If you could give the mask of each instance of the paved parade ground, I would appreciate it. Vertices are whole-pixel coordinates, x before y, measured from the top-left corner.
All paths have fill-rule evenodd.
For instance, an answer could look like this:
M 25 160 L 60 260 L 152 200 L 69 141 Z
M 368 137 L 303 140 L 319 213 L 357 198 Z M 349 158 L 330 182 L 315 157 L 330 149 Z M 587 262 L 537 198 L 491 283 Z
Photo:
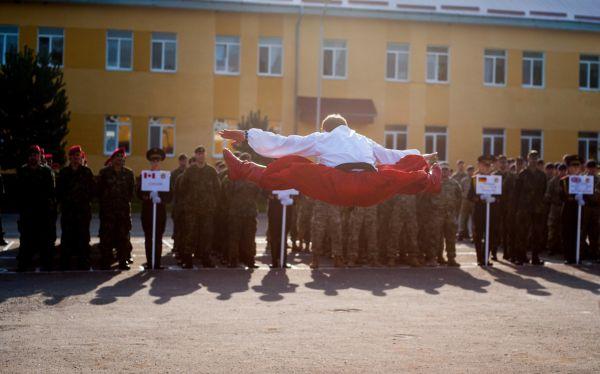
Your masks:
M 0 372 L 207 372 L 434 372 L 445 373 L 516 372 L 539 373 L 560 372 L 591 373 L 600 371 L 600 266 L 590 264 L 578 267 L 566 266 L 554 258 L 544 267 L 516 267 L 502 261 L 489 270 L 476 267 L 473 247 L 463 244 L 458 247 L 461 268 L 377 268 L 335 269 L 328 266 L 314 271 L 309 268 L 307 254 L 290 257 L 293 267 L 284 271 L 268 269 L 269 258 L 264 254 L 264 237 L 258 238 L 259 270 L 215 268 L 209 269 L 179 270 L 169 254 L 165 254 L 166 271 L 145 272 L 138 269 L 144 261 L 141 239 L 134 230 L 134 265 L 128 272 L 109 271 L 38 273 L 19 274 L 8 271 L 0 274 Z M 19 241 L 9 235 L 10 247 L 0 253 L 0 265 L 9 270 Z

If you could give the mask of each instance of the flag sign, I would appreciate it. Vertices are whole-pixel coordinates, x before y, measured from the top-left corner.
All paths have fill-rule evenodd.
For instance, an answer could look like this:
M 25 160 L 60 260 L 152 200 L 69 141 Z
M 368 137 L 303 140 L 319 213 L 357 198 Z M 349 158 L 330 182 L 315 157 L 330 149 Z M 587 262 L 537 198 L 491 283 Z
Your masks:
M 169 191 L 170 187 L 170 171 L 158 171 L 144 170 L 141 172 L 142 180 L 142 191 L 152 191 L 165 192 Z
M 580 194 L 584 195 L 585 194 L 589 195 L 594 193 L 594 180 L 593 176 L 587 175 L 573 175 L 569 177 L 569 194 L 573 194 L 575 195 Z
M 476 194 L 481 195 L 501 195 L 502 191 L 502 175 L 480 175 L 476 177 Z

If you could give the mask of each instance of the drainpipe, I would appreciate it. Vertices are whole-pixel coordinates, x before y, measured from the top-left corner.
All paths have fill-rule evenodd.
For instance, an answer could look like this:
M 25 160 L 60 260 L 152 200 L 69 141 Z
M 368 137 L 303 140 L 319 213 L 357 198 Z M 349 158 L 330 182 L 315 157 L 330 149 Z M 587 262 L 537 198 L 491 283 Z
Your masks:
M 329 2 L 331 0 L 326 0 L 321 14 L 320 25 L 320 33 L 319 37 L 320 41 L 319 52 L 319 69 L 317 73 L 317 99 L 316 106 L 315 131 L 318 132 L 320 131 L 321 114 L 321 101 L 322 81 L 323 59 L 323 44 L 324 24 L 324 20 Z
M 298 102 L 299 86 L 298 88 L 299 72 L 299 64 L 300 42 L 300 28 L 303 15 L 303 6 L 301 5 L 299 9 L 299 12 L 295 27 L 295 46 L 294 85 L 294 104 L 293 102 L 294 111 L 293 134 L 298 134 L 298 116 L 299 118 Z

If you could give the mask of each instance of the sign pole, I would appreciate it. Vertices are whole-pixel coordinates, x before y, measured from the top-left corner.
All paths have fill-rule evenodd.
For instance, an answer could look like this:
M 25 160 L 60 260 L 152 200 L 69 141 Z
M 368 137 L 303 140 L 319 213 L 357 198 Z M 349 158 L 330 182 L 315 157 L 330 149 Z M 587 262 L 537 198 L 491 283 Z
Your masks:
M 580 250 L 581 230 L 581 225 L 582 207 L 579 203 L 578 206 L 578 210 L 577 225 L 576 246 L 576 264 L 580 264 Z
M 485 236 L 486 234 L 485 243 L 485 252 L 484 265 L 488 267 L 489 249 L 489 241 L 490 221 L 490 202 L 486 200 L 486 231 Z
M 154 269 L 155 268 L 156 258 L 155 259 L 156 253 L 156 212 L 157 206 L 158 205 L 153 202 L 153 216 L 152 237 L 152 269 Z
M 286 210 L 287 206 L 282 202 L 282 223 L 281 236 L 280 257 L 280 267 L 284 269 L 285 262 L 284 255 L 285 251 L 286 235 Z

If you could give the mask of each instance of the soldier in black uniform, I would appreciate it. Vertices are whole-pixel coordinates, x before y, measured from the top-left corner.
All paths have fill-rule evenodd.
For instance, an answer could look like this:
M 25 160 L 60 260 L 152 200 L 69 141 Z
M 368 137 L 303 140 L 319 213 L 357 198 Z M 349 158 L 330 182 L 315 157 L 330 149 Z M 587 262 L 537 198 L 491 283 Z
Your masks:
M 1 212 L 1 207 L 0 209 L 0 246 L 4 246 L 8 245 L 4 237 L 5 233 L 4 233 L 2 225 Z M 0 205 L 2 204 L 2 200 L 5 193 L 4 187 L 1 174 L 0 175 Z
M 511 177 L 509 175 L 508 162 L 506 156 L 501 155 L 496 158 L 495 169 L 492 173 L 492 175 L 498 175 L 502 177 L 502 194 L 496 197 L 497 202 L 491 206 L 493 206 L 492 212 L 495 216 L 491 219 L 495 222 L 493 235 L 494 241 L 490 243 L 490 249 L 492 260 L 497 261 L 497 249 L 501 246 L 505 255 L 508 239 L 507 235 L 508 231 L 506 228 L 508 215 L 508 204 L 511 191 L 509 186 L 507 186 L 506 180 Z
M 586 170 L 585 175 L 593 176 L 594 193 L 589 195 L 584 195 L 585 204 L 583 208 L 582 215 L 581 239 L 582 245 L 582 258 L 588 260 L 598 260 L 598 255 L 600 216 L 600 179 L 597 171 L 598 169 L 596 160 L 588 160 L 586 163 Z
M 95 183 L 92 171 L 86 166 L 82 165 L 82 149 L 78 145 L 70 148 L 68 153 L 69 157 L 69 165 L 61 169 L 58 175 L 56 185 L 56 193 L 61 212 L 61 227 L 62 231 L 60 253 L 60 262 L 61 270 L 69 270 L 71 257 L 75 256 L 77 260 L 77 270 L 88 270 L 90 266 L 90 249 L 89 245 L 90 239 L 91 204 L 95 191 Z
M 128 263 L 131 247 L 130 237 L 131 223 L 131 203 L 135 189 L 135 178 L 132 170 L 124 166 L 126 152 L 124 148 L 118 148 L 111 156 L 100 171 L 98 178 L 98 193 L 100 205 L 100 249 L 102 257 L 102 269 L 110 269 L 113 258 L 112 250 L 116 247 L 119 270 L 130 270 Z
M 564 259 L 566 264 L 574 264 L 576 260 L 577 217 L 579 203 L 574 195 L 569 194 L 569 176 L 575 175 L 579 174 L 581 163 L 578 155 L 567 155 L 562 159 L 567 166 L 567 175 L 561 179 L 560 197 L 563 203 L 561 214 L 562 241 L 563 247 Z
M 31 270 L 33 257 L 37 250 L 40 254 L 41 269 L 45 271 L 52 271 L 54 240 L 56 236 L 55 227 L 55 190 L 53 174 L 50 168 L 41 165 L 42 152 L 40 146 L 31 146 L 28 152 L 28 162 L 17 170 L 17 182 L 19 217 L 18 225 L 20 234 L 20 246 L 18 256 L 18 271 L 24 271 Z
M 179 164 L 178 168 L 171 172 L 170 182 L 171 186 L 170 188 L 173 205 L 172 213 L 173 227 L 172 240 L 173 238 L 173 247 L 172 251 L 177 257 L 179 249 L 178 247 L 180 244 L 181 240 L 179 240 L 180 232 L 183 228 L 182 217 L 182 209 L 174 209 L 177 205 L 176 199 L 177 199 L 175 191 L 176 187 L 177 178 L 184 172 L 187 167 L 188 163 L 188 159 L 187 155 L 182 153 L 178 156 L 178 160 Z
M 478 158 L 478 170 L 475 175 L 471 178 L 471 185 L 468 195 L 468 199 L 474 202 L 473 216 L 473 239 L 475 246 L 477 258 L 477 262 L 479 266 L 485 266 L 485 248 L 486 226 L 486 200 L 482 199 L 482 196 L 476 193 L 476 188 L 477 178 L 491 174 L 491 168 L 492 164 L 495 160 L 494 156 L 483 155 Z M 491 204 L 490 209 L 490 228 L 489 232 L 490 236 L 490 244 L 496 242 L 493 237 L 495 230 L 495 225 L 494 218 L 498 216 L 492 212 L 497 208 L 493 202 L 497 199 L 494 197 L 490 199 Z M 493 264 L 488 258 L 488 266 L 493 266 Z
M 138 197 L 142 202 L 141 220 L 145 238 L 145 250 L 147 262 L 145 266 L 146 270 L 150 269 L 159 270 L 164 268 L 161 266 L 162 248 L 162 238 L 165 230 L 167 217 L 166 206 L 170 201 L 171 195 L 170 191 L 162 192 L 154 192 L 142 191 L 142 175 L 138 177 L 136 192 Z M 155 171 L 160 170 L 160 162 L 164 161 L 166 154 L 161 148 L 152 148 L 146 152 L 146 159 L 150 162 L 150 170 Z M 153 204 L 156 204 L 155 252 L 154 267 L 152 267 L 152 253 L 153 211 Z

